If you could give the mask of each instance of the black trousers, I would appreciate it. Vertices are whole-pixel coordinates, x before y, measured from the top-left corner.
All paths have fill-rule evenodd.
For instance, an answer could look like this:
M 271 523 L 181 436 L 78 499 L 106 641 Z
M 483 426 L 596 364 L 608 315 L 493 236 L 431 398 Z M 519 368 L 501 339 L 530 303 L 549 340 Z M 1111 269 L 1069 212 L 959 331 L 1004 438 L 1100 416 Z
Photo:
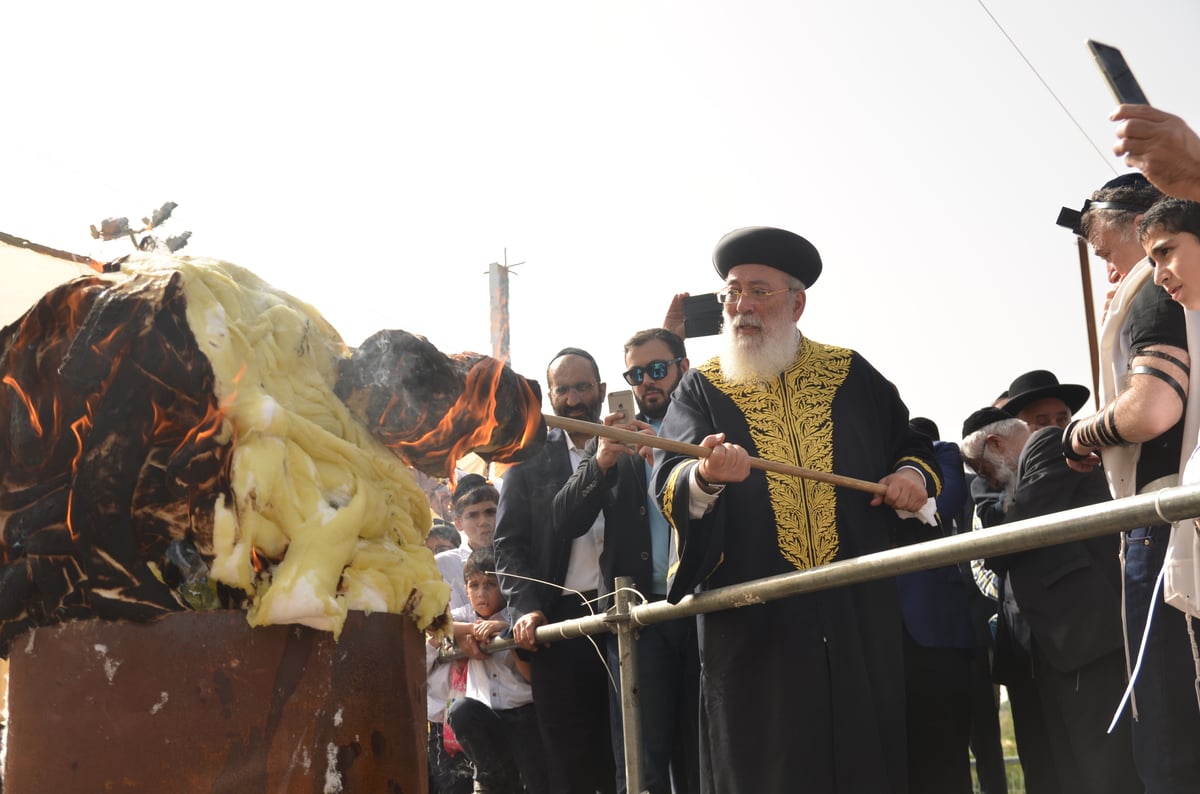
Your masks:
M 544 748 L 549 789 L 556 794 L 612 794 L 615 790 L 615 768 L 612 754 L 608 695 L 610 681 L 604 659 L 605 635 L 593 636 L 555 642 L 530 654 L 532 692 Z M 553 622 L 590 614 L 575 595 L 560 599 L 548 620 Z
M 905 630 L 904 639 L 907 714 L 909 791 L 925 794 L 969 794 L 972 790 L 969 750 L 971 727 L 971 664 L 973 651 L 969 649 L 931 648 L 920 646 Z
M 1125 660 L 1123 652 L 1118 649 L 1074 671 L 1063 672 L 1056 670 L 1037 652 L 1035 647 L 1035 677 L 1054 754 L 1064 792 L 1085 791 L 1091 794 L 1141 794 L 1143 786 L 1135 768 L 1129 719 L 1121 719 L 1112 735 L 1105 732 L 1125 688 Z
M 549 790 L 546 779 L 544 755 L 534 706 L 530 704 L 510 709 L 493 709 L 479 701 L 466 697 L 455 700 L 446 717 L 465 752 L 475 766 L 475 779 L 485 794 L 548 794 Z

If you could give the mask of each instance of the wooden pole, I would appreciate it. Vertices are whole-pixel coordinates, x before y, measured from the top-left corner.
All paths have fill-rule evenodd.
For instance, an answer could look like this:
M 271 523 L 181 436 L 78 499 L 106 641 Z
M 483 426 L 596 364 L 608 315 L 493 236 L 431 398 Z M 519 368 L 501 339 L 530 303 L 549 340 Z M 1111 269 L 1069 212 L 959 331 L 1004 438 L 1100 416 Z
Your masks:
M 1097 411 L 1100 407 L 1099 368 L 1099 357 L 1096 322 L 1093 299 L 1089 264 L 1088 245 L 1084 238 L 1077 236 L 1077 241 L 1081 273 L 1085 313 L 1093 387 L 1092 391 Z
M 644 434 L 633 431 L 591 422 L 548 414 L 543 414 L 547 425 L 572 432 L 603 436 L 628 444 L 649 446 L 666 451 L 690 455 L 699 458 L 707 457 L 711 452 L 708 447 Z M 886 493 L 886 487 L 882 484 L 772 461 L 750 456 L 751 468 L 822 482 L 880 495 Z

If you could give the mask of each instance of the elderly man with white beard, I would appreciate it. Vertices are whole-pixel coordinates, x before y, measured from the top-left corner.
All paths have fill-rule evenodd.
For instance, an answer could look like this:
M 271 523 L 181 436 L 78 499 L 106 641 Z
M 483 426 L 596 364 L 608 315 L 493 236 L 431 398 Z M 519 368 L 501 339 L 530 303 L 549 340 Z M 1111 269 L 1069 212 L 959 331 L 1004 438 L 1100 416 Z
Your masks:
M 1121 627 L 1121 579 L 1116 535 L 1054 545 L 987 559 L 986 566 L 1003 579 L 996 632 L 994 669 L 997 682 L 1008 686 L 1019 752 L 1028 792 L 1084 791 L 1120 794 L 1142 790 L 1134 765 L 1129 720 L 1123 721 L 1111 735 L 1105 731 L 1124 688 L 1125 674 Z M 1005 496 L 1001 503 L 1005 524 L 1109 500 L 1107 481 L 1099 470 L 1087 473 L 1072 471 L 1061 456 L 1063 429 L 1054 423 L 1031 432 L 1029 423 L 997 409 L 985 407 L 964 422 L 962 448 L 965 462 Z M 1055 381 L 1041 392 L 1060 390 L 1079 387 L 1063 387 Z
M 797 328 L 808 291 L 823 267 L 817 249 L 805 239 L 781 228 L 753 227 L 730 232 L 716 246 L 713 263 L 726 284 L 718 296 L 725 309 L 722 354 L 688 371 L 674 393 L 660 435 L 711 449 L 706 458 L 658 452 L 653 480 L 656 495 L 677 536 L 679 555 L 667 598 L 673 602 L 692 592 L 805 569 L 885 549 L 920 532 L 919 522 L 903 522 L 895 510 L 916 511 L 940 491 L 941 475 L 929 439 L 908 427 L 909 414 L 895 387 L 856 352 L 807 339 Z M 905 792 L 907 788 L 902 628 L 896 580 L 888 578 L 700 616 L 702 792 Z M 886 492 L 875 497 L 829 484 L 751 469 L 750 455 L 884 484 Z

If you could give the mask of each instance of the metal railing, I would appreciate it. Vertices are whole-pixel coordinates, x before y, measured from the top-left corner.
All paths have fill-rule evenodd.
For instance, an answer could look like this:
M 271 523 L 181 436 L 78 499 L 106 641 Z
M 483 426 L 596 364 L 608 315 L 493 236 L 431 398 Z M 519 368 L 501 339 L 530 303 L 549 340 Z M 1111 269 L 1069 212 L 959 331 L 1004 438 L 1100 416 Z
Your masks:
M 606 632 L 617 634 L 625 742 L 626 776 L 629 792 L 641 792 L 640 709 L 637 700 L 635 631 L 642 627 L 678 618 L 759 604 L 795 595 L 1046 546 L 1138 528 L 1200 517 L 1200 485 L 1187 485 L 1070 510 L 941 539 L 927 541 L 835 562 L 816 568 L 756 580 L 686 596 L 676 605 L 662 601 L 633 605 L 632 580 L 621 576 L 616 581 L 616 605 L 610 612 L 540 626 L 534 635 L 539 644 Z M 511 640 L 495 640 L 486 648 L 489 653 L 516 647 Z M 444 658 L 457 658 L 463 654 L 450 652 Z

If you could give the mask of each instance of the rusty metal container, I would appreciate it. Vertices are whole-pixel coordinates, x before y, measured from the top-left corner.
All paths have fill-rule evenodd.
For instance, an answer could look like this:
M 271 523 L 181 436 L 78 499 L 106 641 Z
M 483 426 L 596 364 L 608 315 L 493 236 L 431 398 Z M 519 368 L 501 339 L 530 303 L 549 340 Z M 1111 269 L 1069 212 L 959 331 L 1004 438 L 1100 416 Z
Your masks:
M 242 611 L 173 613 L 150 625 L 89 620 L 34 630 L 14 642 L 10 658 L 9 713 L 4 788 L 6 794 L 42 794 L 46 792 L 234 792 L 250 794 L 382 793 L 427 794 L 424 636 L 407 616 L 351 613 L 337 642 L 330 633 L 299 626 L 250 627 Z

